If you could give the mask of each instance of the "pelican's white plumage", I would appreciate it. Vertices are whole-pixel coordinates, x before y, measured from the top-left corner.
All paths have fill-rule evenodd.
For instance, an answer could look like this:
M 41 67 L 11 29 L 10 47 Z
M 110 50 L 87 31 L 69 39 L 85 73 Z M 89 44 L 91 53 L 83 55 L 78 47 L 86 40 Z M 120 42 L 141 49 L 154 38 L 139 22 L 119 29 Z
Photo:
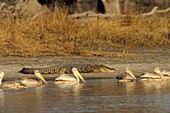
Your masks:
M 152 81 L 159 80 L 157 81 L 162 80 L 165 78 L 158 67 L 157 66 L 154 70 L 154 72 L 150 73 L 149 72 L 145 73 L 140 76 L 140 80 Z
M 159 72 L 155 72 L 163 76 L 163 79 L 170 79 L 170 72 L 166 70 L 160 71 L 159 69 Z
M 34 86 L 42 85 L 42 81 L 47 84 L 46 80 L 42 77 L 38 70 L 34 70 L 36 71 L 34 72 L 36 77 L 38 78 L 38 80 L 34 79 L 27 78 L 23 78 L 15 80 L 8 81 L 4 82 L 2 82 L 4 76 L 4 72 L 0 72 L 0 87 L 3 89 L 12 89 L 25 88 L 29 87 Z
M 169 76 L 170 78 L 170 71 L 164 70 L 163 69 L 162 74 L 165 76 Z
M 67 75 L 64 73 L 61 76 L 55 79 L 55 83 L 79 83 L 81 79 L 83 82 L 86 82 L 83 77 L 81 76 L 81 74 L 78 72 L 77 68 L 72 68 L 73 75 Z M 73 76 L 74 75 L 74 76 Z
M 62 75 L 54 80 L 59 81 L 63 81 L 61 80 L 66 81 L 73 81 L 73 82 L 78 80 L 74 77 L 70 75 L 62 74 L 64 75 Z
M 42 85 L 44 81 L 45 84 L 47 84 L 47 82 L 40 73 L 39 70 L 35 70 L 34 73 L 34 74 L 37 78 L 39 80 L 27 78 L 22 78 L 20 81 L 23 85 L 27 87 L 34 86 Z
M 154 73 L 148 72 L 145 73 L 141 75 L 140 74 L 140 79 L 146 78 L 151 79 L 160 79 L 162 77 L 158 74 L 153 72 Z
M 10 81 L 2 82 L 4 76 L 4 72 L 2 72 L 4 71 L 0 72 L 0 88 L 5 89 L 3 88 L 11 89 L 15 89 L 19 88 L 24 87 L 19 81 L 20 80 L 16 80 Z
M 158 81 L 164 79 L 164 77 L 161 72 L 159 68 L 158 67 L 154 69 L 154 72 L 149 72 L 143 73 L 143 74 L 139 76 L 139 80 L 149 81 L 153 81 L 158 80 Z M 128 70 L 125 71 L 134 78 L 135 77 L 131 70 L 128 69 Z

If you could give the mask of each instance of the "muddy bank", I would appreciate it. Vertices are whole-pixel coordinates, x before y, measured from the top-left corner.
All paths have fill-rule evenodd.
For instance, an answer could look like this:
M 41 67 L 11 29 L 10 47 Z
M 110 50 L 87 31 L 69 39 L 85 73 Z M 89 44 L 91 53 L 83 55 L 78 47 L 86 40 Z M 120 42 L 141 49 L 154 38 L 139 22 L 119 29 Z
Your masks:
M 124 72 L 126 67 L 128 67 L 137 75 L 147 71 L 151 71 L 152 72 L 155 67 L 160 67 L 160 69 L 165 69 L 170 70 L 170 50 L 168 49 L 162 49 L 158 50 L 130 50 L 128 51 L 135 54 L 134 56 L 126 57 L 103 57 L 95 56 L 91 57 L 77 56 L 50 56 L 32 57 L 28 57 L 8 56 L 1 56 L 0 59 L 0 70 L 5 72 L 5 75 L 4 80 L 5 80 L 13 79 L 27 76 L 25 77 L 34 77 L 34 75 L 29 74 L 25 74 L 17 73 L 24 67 L 41 67 L 57 65 L 67 64 L 82 64 L 86 63 L 101 64 L 112 67 L 116 69 L 116 72 L 112 73 L 85 73 L 81 74 L 86 78 L 84 79 L 99 78 L 114 78 L 116 74 L 120 72 Z M 59 75 L 55 74 L 50 74 L 48 75 L 44 75 L 44 77 L 48 80 L 53 80 Z

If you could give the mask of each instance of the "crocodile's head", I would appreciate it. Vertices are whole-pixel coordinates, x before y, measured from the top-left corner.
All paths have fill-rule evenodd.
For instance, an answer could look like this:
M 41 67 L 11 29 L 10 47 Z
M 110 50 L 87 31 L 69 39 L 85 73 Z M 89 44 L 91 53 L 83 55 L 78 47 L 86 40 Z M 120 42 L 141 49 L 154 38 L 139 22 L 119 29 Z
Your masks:
M 97 65 L 99 66 L 94 66 L 93 68 L 93 72 L 115 72 L 115 70 L 116 69 L 112 68 L 102 65 Z
M 67 68 L 65 67 L 61 67 L 59 70 L 59 74 L 64 74 L 66 72 Z

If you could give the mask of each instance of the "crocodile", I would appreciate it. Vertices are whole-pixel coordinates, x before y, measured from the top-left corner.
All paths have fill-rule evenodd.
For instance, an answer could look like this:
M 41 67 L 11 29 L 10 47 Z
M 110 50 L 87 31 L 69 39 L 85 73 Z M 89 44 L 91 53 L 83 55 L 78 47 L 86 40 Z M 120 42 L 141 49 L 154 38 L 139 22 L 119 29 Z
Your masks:
M 30 68 L 32 67 L 28 68 L 30 67 L 25 68 L 27 67 L 21 68 L 23 69 L 19 71 L 20 73 L 29 74 L 33 74 L 34 72 L 34 70 L 39 70 L 41 74 L 59 74 L 63 73 L 63 71 L 64 69 L 66 74 L 70 74 L 72 73 L 71 69 L 74 67 L 75 68 L 77 68 L 80 73 L 89 73 L 94 72 L 92 73 L 103 72 L 115 72 L 115 69 L 104 65 L 92 64 L 71 64 L 73 65 L 57 66 L 59 65 L 46 67 L 38 68 Z

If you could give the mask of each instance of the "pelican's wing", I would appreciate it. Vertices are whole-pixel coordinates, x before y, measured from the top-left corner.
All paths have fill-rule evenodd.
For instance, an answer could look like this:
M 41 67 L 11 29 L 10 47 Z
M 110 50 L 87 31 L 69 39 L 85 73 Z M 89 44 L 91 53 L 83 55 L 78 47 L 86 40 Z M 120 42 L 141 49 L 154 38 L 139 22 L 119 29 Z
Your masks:
M 62 74 L 64 75 L 62 75 L 59 77 L 54 80 L 56 81 L 76 81 L 76 78 L 70 75 Z
M 12 89 L 23 88 L 24 87 L 23 84 L 22 84 L 17 80 L 13 81 L 10 81 L 4 82 L 2 88 Z
M 155 78 L 153 79 L 161 78 L 160 75 L 159 75 L 155 73 L 145 73 L 141 75 L 140 78 Z
M 23 77 L 20 81 L 21 84 L 25 86 L 36 86 L 41 84 L 42 83 L 34 79 L 24 78 Z
M 163 69 L 162 74 L 165 76 L 170 76 L 170 71 L 164 70 Z

